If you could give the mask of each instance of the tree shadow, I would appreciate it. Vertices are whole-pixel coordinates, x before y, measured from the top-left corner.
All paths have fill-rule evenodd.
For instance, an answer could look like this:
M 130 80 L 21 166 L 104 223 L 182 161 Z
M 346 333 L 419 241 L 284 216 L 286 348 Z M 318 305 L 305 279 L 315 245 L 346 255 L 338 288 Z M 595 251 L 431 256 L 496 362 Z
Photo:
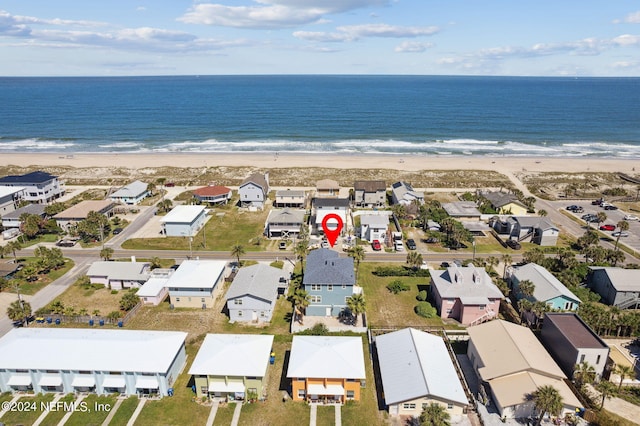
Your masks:
M 290 350 L 286 350 L 284 354 L 283 363 L 283 367 L 281 373 L 279 387 L 279 391 L 284 391 L 291 394 L 291 389 L 290 380 L 286 376 L 288 368 L 288 364 L 290 359 Z

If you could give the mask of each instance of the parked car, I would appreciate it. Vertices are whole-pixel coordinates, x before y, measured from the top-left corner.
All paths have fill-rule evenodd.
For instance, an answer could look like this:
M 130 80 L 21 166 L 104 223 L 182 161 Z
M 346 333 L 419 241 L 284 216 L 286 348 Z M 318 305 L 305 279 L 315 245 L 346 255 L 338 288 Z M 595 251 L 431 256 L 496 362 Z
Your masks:
M 597 199 L 591 202 L 592 205 L 602 205 L 600 204 L 604 202 L 604 199 L 600 198 L 601 199 Z
M 394 246 L 395 250 L 399 252 L 404 251 L 404 246 L 402 242 L 403 241 L 395 241 Z
M 414 239 L 407 239 L 406 244 L 407 248 L 411 250 L 416 250 L 416 244 Z
M 379 251 L 382 249 L 381 244 L 379 240 L 373 240 L 371 244 L 374 251 Z
M 606 210 L 618 210 L 618 207 L 613 205 L 607 205 L 603 208 Z
M 439 241 L 439 239 L 435 237 L 430 237 L 425 240 L 426 243 L 438 243 Z
M 286 241 L 280 241 L 278 246 L 280 250 L 285 250 L 287 246 Z
M 615 231 L 617 232 L 613 232 L 612 235 L 614 237 L 628 237 L 630 234 L 628 232 L 620 231 Z
M 624 220 L 629 221 L 636 221 L 640 220 L 638 217 L 639 216 L 631 215 L 625 215 L 624 218 Z
M 586 220 L 591 217 L 596 217 L 596 215 L 592 213 L 588 213 L 583 215 L 582 214 L 581 219 Z
M 616 227 L 615 225 L 609 224 L 603 224 L 605 225 L 601 225 L 599 229 L 605 231 L 614 231 Z
M 112 232 L 113 235 L 117 235 L 121 233 L 123 229 L 121 228 L 115 228 Z
M 68 240 L 64 239 L 57 242 L 56 241 L 56 246 L 61 247 L 72 247 L 74 246 L 76 242 L 72 240 Z
M 510 239 L 506 241 L 507 246 L 515 250 L 521 249 L 521 245 L 518 241 L 513 239 Z
M 574 212 L 574 213 L 578 213 L 583 211 L 583 209 L 581 206 L 575 205 L 569 205 L 571 206 L 567 206 L 566 209 L 567 210 Z

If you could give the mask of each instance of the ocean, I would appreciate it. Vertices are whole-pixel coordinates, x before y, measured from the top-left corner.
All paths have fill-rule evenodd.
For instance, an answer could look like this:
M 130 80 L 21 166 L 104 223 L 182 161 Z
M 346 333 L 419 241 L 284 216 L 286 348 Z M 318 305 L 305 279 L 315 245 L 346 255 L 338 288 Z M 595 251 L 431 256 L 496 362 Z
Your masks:
M 461 77 L 447 76 L 284 76 L 230 76 L 14 78 L 0 78 L 0 152 L 51 152 L 55 153 L 128 152 L 221 152 L 372 153 L 453 156 L 544 156 L 640 158 L 640 78 Z

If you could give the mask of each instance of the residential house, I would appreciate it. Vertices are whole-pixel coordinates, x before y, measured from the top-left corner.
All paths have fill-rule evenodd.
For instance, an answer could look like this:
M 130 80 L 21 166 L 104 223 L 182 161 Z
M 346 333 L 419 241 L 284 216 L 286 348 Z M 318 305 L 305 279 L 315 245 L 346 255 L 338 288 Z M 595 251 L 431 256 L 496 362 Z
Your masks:
M 455 219 L 460 220 L 480 220 L 482 215 L 478 209 L 475 203 L 471 201 L 458 201 L 460 202 L 443 203 L 442 207 L 449 216 Z
M 312 251 L 308 254 L 303 281 L 304 290 L 309 294 L 309 305 L 306 309 L 306 316 L 339 316 L 347 307 L 346 299 L 361 291 L 360 287 L 355 286 L 354 261 L 352 257 L 340 257 L 337 251 L 321 248 Z
M 175 307 L 201 308 L 203 309 L 213 307 L 215 300 L 215 292 L 218 287 L 224 280 L 225 276 L 226 262 L 222 261 L 206 260 L 184 260 L 167 281 L 166 286 L 169 290 L 170 302 Z
M 0 261 L 0 278 L 4 278 L 9 279 L 16 272 L 17 272 L 21 264 L 16 262 L 12 262 Z
M 324 234 L 322 223 L 326 215 L 331 214 L 336 214 L 342 219 L 343 225 L 341 234 L 345 234 L 347 232 L 348 224 L 347 220 L 349 216 L 349 208 L 350 204 L 348 198 L 315 198 L 313 201 L 315 219 L 313 222 L 317 234 L 322 235 Z
M 124 186 L 108 196 L 114 202 L 129 205 L 138 205 L 144 198 L 149 197 L 148 184 L 139 180 L 137 180 Z
M 280 190 L 276 191 L 275 200 L 274 206 L 280 208 L 284 207 L 293 208 L 304 208 L 306 204 L 306 196 L 304 190 L 295 190 L 287 189 L 285 190 Z
M 512 193 L 500 192 L 486 192 L 481 194 L 484 198 L 488 200 L 494 210 L 499 214 L 509 214 L 517 216 L 526 215 L 528 211 L 527 207 Z
M 508 273 L 508 279 L 515 294 L 518 299 L 525 297 L 520 291 L 520 282 L 527 280 L 534 284 L 534 290 L 532 296 L 526 298 L 533 302 L 539 301 L 546 304 L 552 309 L 568 311 L 577 310 L 581 302 L 579 298 L 573 293 L 552 274 L 546 268 L 534 263 L 530 263 L 525 265 L 511 267 Z
M 66 394 L 80 392 L 88 392 L 105 395 L 116 393 L 127 395 L 140 395 L 149 394 L 168 395 L 186 362 L 185 342 L 186 332 L 112 329 L 36 328 L 15 328 L 0 338 L 0 392 L 21 392 Z
M 409 183 L 403 181 L 399 181 L 391 184 L 392 198 L 392 202 L 395 206 L 395 204 L 409 205 L 415 203 L 424 204 L 424 193 L 416 191 L 413 188 Z
M 467 355 L 478 378 L 480 388 L 470 390 L 485 395 L 496 407 L 500 416 L 504 418 L 529 418 L 538 414 L 530 397 L 539 387 L 547 385 L 554 387 L 559 393 L 563 401 L 561 417 L 568 413 L 575 413 L 582 405 L 565 382 L 565 375 L 529 328 L 501 320 L 495 320 L 467 328 L 469 339 Z
M 167 284 L 171 275 L 172 275 L 175 270 L 171 269 L 158 268 L 151 271 L 149 279 L 140 287 L 136 294 L 144 304 L 148 304 L 156 306 L 163 302 L 168 295 L 168 289 Z
M 12 213 L 18 208 L 18 204 L 24 197 L 24 192 L 25 188 L 21 187 L 0 186 L 0 217 L 4 218 L 8 214 Z
M 282 209 L 272 209 L 269 213 L 266 223 L 266 228 L 265 232 L 269 238 L 294 238 L 299 235 L 303 226 L 306 226 L 305 219 L 306 212 L 303 210 L 296 210 L 288 208 Z
M 272 351 L 274 335 L 258 334 L 207 334 L 194 360 L 189 372 L 194 378 L 195 391 L 198 398 L 207 397 L 217 400 L 246 400 L 252 398 L 266 399 L 267 393 L 267 382 L 269 359 Z
M 575 365 L 585 362 L 594 368 L 598 380 L 602 377 L 606 366 L 610 350 L 609 346 L 575 313 L 546 313 L 543 322 L 541 333 L 541 339 L 543 344 L 568 377 L 573 377 Z
M 559 228 L 555 226 L 549 218 L 537 216 L 512 216 L 502 221 L 494 221 L 493 228 L 500 234 L 507 234 L 509 238 L 521 241 L 531 242 L 543 246 L 555 246 L 559 235 Z
M 453 265 L 442 271 L 433 271 L 431 275 L 431 290 L 439 315 L 443 318 L 451 318 L 457 320 L 463 325 L 473 325 L 492 319 L 498 315 L 500 303 L 504 296 L 491 279 L 484 268 L 479 268 L 472 265 L 465 267 L 460 267 Z
M 312 336 L 294 335 L 292 343 L 287 372 L 287 378 L 291 380 L 292 386 L 292 399 L 296 401 L 344 403 L 349 400 L 360 401 L 361 387 L 366 379 L 362 337 L 332 336 Z
M 262 174 L 258 173 L 254 173 L 243 181 L 238 190 L 240 198 L 240 202 L 243 207 L 250 207 L 263 209 L 268 197 L 270 191 L 269 182 L 269 173 Z
M 192 237 L 196 235 L 205 224 L 207 219 L 206 211 L 204 206 L 196 205 L 178 205 L 171 210 L 168 214 L 160 218 L 164 235 L 168 237 Z
M 278 288 L 280 284 L 280 280 L 284 278 L 284 270 L 263 264 L 258 264 L 240 268 L 226 294 L 227 306 L 230 322 L 270 322 L 278 296 Z
M 42 171 L 35 171 L 22 175 L 11 175 L 0 178 L 0 187 L 11 187 L 24 189 L 23 194 L 23 199 L 29 202 L 43 204 L 50 203 L 65 194 L 65 186 L 59 181 L 58 177 Z
M 385 181 L 374 180 L 370 181 L 354 181 L 354 205 L 361 207 L 382 207 L 386 206 L 386 185 Z
M 456 370 L 444 341 L 441 337 L 411 328 L 407 328 L 376 336 L 375 343 L 385 404 L 391 416 L 406 416 L 419 417 L 425 407 L 433 403 L 440 405 L 454 421 L 461 419 L 466 408 L 469 404 Z
M 131 262 L 96 261 L 91 264 L 86 274 L 89 278 L 92 284 L 101 284 L 110 289 L 117 290 L 140 287 L 150 278 L 150 264 L 147 262 L 136 262 L 133 258 Z
M 340 196 L 340 186 L 337 181 L 329 179 L 324 179 L 316 182 L 316 189 L 315 198 L 336 198 Z
M 379 240 L 382 244 L 385 240 L 389 225 L 389 216 L 385 214 L 376 215 L 370 214 L 363 214 L 359 216 L 360 220 L 360 238 L 371 242 L 374 240 Z
M 113 210 L 117 205 L 110 200 L 84 200 L 61 212 L 53 216 L 58 226 L 67 232 L 79 223 L 87 218 L 90 212 L 96 212 L 110 218 L 113 214 Z
M 28 204 L 10 212 L 2 215 L 2 225 L 5 229 L 16 228 L 20 228 L 21 222 L 20 218 L 24 214 L 33 215 L 37 215 L 43 218 L 46 216 L 45 211 L 45 205 L 41 204 Z
M 212 205 L 223 204 L 227 204 L 232 197 L 232 190 L 228 187 L 216 185 L 212 185 L 198 188 L 192 191 L 194 197 L 201 203 L 206 203 Z
M 592 290 L 601 296 L 601 302 L 610 305 L 623 309 L 633 308 L 637 310 L 640 305 L 640 269 L 626 269 L 618 267 L 591 267 L 586 279 L 587 286 Z

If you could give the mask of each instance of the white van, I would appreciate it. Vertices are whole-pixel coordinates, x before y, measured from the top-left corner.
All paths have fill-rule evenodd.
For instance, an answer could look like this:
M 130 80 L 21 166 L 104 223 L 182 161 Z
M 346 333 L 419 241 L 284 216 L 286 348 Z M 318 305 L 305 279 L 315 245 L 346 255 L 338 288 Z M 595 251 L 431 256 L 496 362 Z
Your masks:
M 402 241 L 396 241 L 395 240 L 394 245 L 395 250 L 399 252 L 404 251 L 404 246 Z

